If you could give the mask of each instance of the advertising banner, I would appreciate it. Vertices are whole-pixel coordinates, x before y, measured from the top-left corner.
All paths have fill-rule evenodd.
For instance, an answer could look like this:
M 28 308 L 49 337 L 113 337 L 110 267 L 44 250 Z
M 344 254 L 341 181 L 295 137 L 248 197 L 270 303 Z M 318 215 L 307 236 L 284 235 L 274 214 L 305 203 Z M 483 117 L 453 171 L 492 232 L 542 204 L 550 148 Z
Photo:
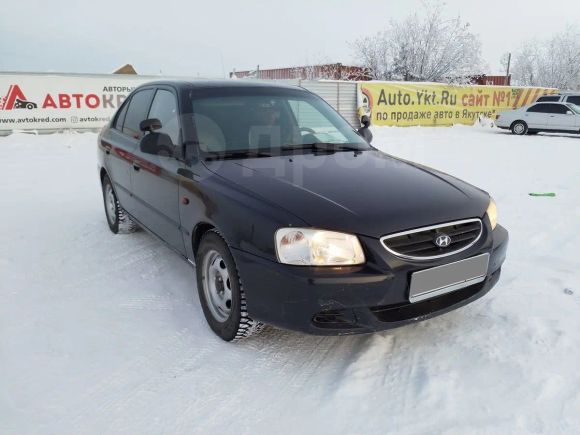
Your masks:
M 549 88 L 471 85 L 462 86 L 433 83 L 387 82 L 358 82 L 358 92 L 357 111 L 359 118 L 365 114 L 370 117 L 372 125 L 381 126 L 447 126 L 457 124 L 473 125 L 479 118 L 488 118 L 495 119 L 495 115 L 502 111 L 520 107 L 533 102 L 541 95 L 557 93 L 557 89 Z
M 51 74 L 16 74 L 2 73 L 0 77 L 0 131 L 25 130 L 92 129 L 98 129 L 107 123 L 127 96 L 136 86 L 160 78 L 151 76 L 115 75 Z

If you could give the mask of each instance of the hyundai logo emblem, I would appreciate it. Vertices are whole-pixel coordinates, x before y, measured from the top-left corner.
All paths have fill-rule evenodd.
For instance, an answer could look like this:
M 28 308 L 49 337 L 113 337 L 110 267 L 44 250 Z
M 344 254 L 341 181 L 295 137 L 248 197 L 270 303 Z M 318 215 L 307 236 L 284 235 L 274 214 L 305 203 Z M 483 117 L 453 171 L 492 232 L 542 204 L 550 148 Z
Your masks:
M 434 242 L 438 247 L 443 248 L 449 246 L 451 242 L 451 237 L 445 234 L 440 234 L 435 238 Z

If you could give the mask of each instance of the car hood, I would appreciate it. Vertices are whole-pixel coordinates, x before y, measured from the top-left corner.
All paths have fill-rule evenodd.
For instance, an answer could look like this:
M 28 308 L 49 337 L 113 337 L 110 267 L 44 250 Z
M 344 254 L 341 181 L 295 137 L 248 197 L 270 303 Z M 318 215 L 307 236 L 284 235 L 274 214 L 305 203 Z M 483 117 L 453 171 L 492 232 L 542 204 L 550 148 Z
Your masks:
M 310 154 L 205 162 L 208 169 L 218 175 L 285 209 L 314 227 L 343 231 L 377 238 L 393 232 L 473 217 L 483 217 L 490 198 L 487 193 L 451 176 L 417 164 L 394 158 L 379 151 L 372 150 L 363 152 L 338 152 L 334 154 Z

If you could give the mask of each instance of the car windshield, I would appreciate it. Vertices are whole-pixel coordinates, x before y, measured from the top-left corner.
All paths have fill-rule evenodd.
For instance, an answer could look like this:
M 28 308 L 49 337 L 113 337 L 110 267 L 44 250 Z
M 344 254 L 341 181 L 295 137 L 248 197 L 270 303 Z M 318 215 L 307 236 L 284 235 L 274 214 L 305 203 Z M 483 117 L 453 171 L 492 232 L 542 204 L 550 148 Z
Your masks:
M 306 91 L 295 89 L 263 87 L 202 88 L 193 92 L 192 103 L 193 119 L 200 149 L 209 156 L 231 155 L 238 157 L 250 156 L 255 157 L 267 156 L 286 151 L 304 150 L 309 151 L 326 151 L 365 150 L 371 148 L 341 116 L 319 97 Z
M 568 103 L 568 107 L 577 114 L 580 114 L 580 106 L 576 105 L 577 104 Z

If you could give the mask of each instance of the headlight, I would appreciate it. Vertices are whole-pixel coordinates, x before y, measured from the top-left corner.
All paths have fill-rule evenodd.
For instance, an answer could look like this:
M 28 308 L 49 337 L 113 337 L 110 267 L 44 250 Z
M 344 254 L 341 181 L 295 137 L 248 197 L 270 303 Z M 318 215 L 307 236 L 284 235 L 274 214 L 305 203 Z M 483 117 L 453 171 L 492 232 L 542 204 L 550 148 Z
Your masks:
M 358 238 L 353 235 L 336 232 L 301 228 L 280 228 L 275 235 L 275 240 L 277 256 L 280 263 L 309 266 L 337 266 L 361 264 L 365 262 L 364 254 Z
M 490 199 L 490 200 L 486 213 L 490 221 L 492 230 L 496 228 L 497 224 L 497 209 L 495 201 L 491 198 Z

